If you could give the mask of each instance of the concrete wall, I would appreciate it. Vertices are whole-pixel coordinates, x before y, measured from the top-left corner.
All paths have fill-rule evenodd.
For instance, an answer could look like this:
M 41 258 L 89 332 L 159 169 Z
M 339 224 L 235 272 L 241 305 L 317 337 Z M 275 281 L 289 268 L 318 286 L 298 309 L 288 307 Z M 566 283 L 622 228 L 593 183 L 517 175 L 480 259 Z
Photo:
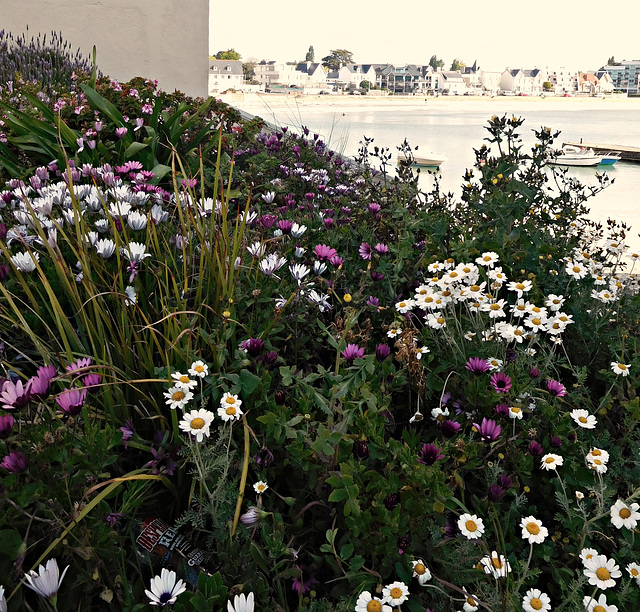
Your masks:
M 209 0 L 0 0 L 0 28 L 15 35 L 28 31 L 35 37 L 40 32 L 62 31 L 62 37 L 71 43 L 74 52 L 79 47 L 84 56 L 90 59 L 94 44 L 97 48 L 97 64 L 102 73 L 123 82 L 137 76 L 158 80 L 161 88 L 167 91 L 180 90 L 192 96 L 208 96 L 208 62 Z

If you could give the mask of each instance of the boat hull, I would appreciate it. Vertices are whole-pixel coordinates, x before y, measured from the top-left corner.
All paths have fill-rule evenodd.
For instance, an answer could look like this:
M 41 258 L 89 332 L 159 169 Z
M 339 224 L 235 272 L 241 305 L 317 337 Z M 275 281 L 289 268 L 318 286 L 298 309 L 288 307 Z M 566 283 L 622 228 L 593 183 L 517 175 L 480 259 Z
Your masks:
M 446 156 L 439 154 L 431 153 L 427 156 L 413 156 L 410 163 L 408 158 L 405 154 L 400 153 L 397 158 L 397 164 L 406 164 L 411 163 L 412 166 L 427 167 L 438 167 L 446 161 Z

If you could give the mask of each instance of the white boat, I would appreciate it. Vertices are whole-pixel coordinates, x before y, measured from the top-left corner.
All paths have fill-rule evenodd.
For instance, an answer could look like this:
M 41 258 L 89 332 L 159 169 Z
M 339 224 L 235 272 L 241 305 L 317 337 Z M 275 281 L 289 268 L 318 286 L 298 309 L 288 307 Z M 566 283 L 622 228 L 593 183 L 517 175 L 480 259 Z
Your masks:
M 578 147 L 570 145 L 566 145 L 559 151 L 557 151 L 549 158 L 548 163 L 553 165 L 572 166 L 598 166 L 602 161 L 604 156 L 600 155 L 596 155 L 592 149 L 583 147 Z
M 611 151 L 602 155 L 602 161 L 599 163 L 602 165 L 612 165 L 621 159 L 621 154 Z
M 411 165 L 425 167 L 438 167 L 447 160 L 446 156 L 440 153 L 429 152 L 408 156 L 405 152 L 400 152 L 397 157 L 397 164 L 406 164 L 411 163 Z

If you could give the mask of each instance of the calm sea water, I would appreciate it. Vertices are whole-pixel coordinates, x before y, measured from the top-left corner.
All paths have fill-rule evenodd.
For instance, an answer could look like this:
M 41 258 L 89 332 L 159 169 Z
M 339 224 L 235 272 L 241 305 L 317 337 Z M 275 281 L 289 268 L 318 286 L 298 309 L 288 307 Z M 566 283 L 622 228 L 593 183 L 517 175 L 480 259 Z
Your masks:
M 603 101 L 600 109 L 597 102 L 537 100 L 510 102 L 504 99 L 494 101 L 453 100 L 440 103 L 431 99 L 422 106 L 418 104 L 374 104 L 351 101 L 347 104 L 318 105 L 256 106 L 239 106 L 270 121 L 295 128 L 303 125 L 321 134 L 331 147 L 349 156 L 355 155 L 364 136 L 375 139 L 373 145 L 389 147 L 395 160 L 396 148 L 405 138 L 419 150 L 445 153 L 447 160 L 440 169 L 442 187 L 459 197 L 464 171 L 473 166 L 475 158 L 473 149 L 481 146 L 488 134 L 484 126 L 492 115 L 512 114 L 526 119 L 520 130 L 526 149 L 534 144 L 533 130 L 545 126 L 562 133 L 557 142 L 573 141 L 640 146 L 640 99 L 633 109 L 628 101 L 623 108 L 617 107 L 614 101 Z M 610 218 L 624 221 L 632 226 L 627 241 L 633 250 L 640 250 L 640 163 L 618 162 L 607 170 L 607 174 L 616 181 L 606 190 L 589 200 L 591 218 L 600 222 Z M 595 172 L 603 173 L 601 168 L 571 168 L 570 172 L 586 184 L 596 184 Z M 428 188 L 431 178 L 425 174 L 421 181 L 424 188 Z

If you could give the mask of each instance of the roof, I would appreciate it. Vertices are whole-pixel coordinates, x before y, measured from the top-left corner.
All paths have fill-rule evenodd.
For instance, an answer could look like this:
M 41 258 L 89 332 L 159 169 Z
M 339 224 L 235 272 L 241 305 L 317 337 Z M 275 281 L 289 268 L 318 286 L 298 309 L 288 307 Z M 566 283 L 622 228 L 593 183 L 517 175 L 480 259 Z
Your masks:
M 243 75 L 242 60 L 221 60 L 209 59 L 209 72 L 240 75 Z

